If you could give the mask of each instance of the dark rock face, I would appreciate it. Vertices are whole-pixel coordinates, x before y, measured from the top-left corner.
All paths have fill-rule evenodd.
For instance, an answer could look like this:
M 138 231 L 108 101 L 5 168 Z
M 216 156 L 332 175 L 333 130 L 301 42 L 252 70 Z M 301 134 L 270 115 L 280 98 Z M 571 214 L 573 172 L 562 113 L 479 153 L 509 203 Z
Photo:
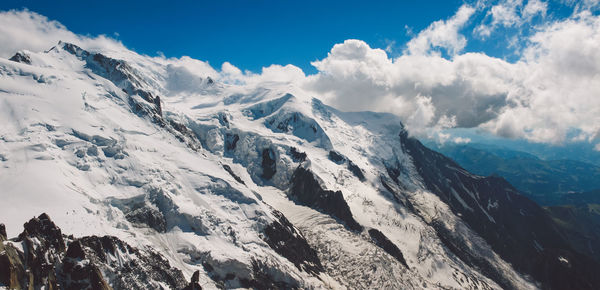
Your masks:
M 342 192 L 338 191 L 324 190 L 320 185 L 313 173 L 299 166 L 292 176 L 292 180 L 290 190 L 290 195 L 300 204 L 308 206 L 338 219 L 343 222 L 348 229 L 355 231 L 362 231 L 362 227 L 353 217 L 349 207 L 343 197 Z
M 356 164 L 349 160 L 348 161 L 348 170 L 349 170 L 362 182 L 364 182 L 366 179 L 363 172 L 361 168 L 359 168 Z
M 79 240 L 77 240 L 70 243 L 66 253 L 66 257 L 74 259 L 85 259 L 86 257 L 85 252 L 81 243 Z
M 52 222 L 47 214 L 43 213 L 38 217 L 32 219 L 24 224 L 24 231 L 18 236 L 18 241 L 25 241 L 32 238 L 37 238 L 42 241 L 42 246 L 48 249 L 53 248 L 61 252 L 65 250 L 65 244 L 62 237 L 62 233 L 60 229 Z
M 2 240 L 6 240 L 7 238 L 6 230 L 5 225 L 0 223 L 0 241 Z
M 159 96 L 156 96 L 153 101 L 154 104 L 157 112 L 157 114 L 162 116 L 162 112 L 161 101 Z
M 278 220 L 267 226 L 264 230 L 264 241 L 279 254 L 293 263 L 298 269 L 314 275 L 324 271 L 324 269 L 317 255 L 317 253 L 308 243 L 300 231 L 295 228 L 285 217 L 282 213 L 275 211 L 273 213 Z
M 335 163 L 340 165 L 346 163 L 347 165 L 348 170 L 354 174 L 361 182 L 364 182 L 366 179 L 362 170 L 353 162 L 343 155 L 336 151 L 331 150 L 333 151 L 329 151 L 328 158 Z
M 199 271 L 195 271 L 191 278 L 190 283 L 182 290 L 202 290 L 202 288 L 199 284 Z
M 25 258 L 23 253 L 19 251 L 11 243 L 4 244 L 5 238 L 0 236 L 0 285 L 4 285 L 11 289 L 17 289 L 21 288 L 33 278 L 32 273 L 27 273 L 26 268 L 24 264 Z
M 291 147 L 289 151 L 290 151 L 290 155 L 295 162 L 302 162 L 306 160 L 307 156 L 305 152 L 299 152 L 295 147 Z
M 169 262 L 157 252 L 146 250 L 142 251 L 131 246 L 115 237 L 109 236 L 98 237 L 96 236 L 85 237 L 80 239 L 82 245 L 92 253 L 90 260 L 95 262 L 100 265 L 103 270 L 114 268 L 118 269 L 118 274 L 112 279 L 112 283 L 115 289 L 138 288 L 144 288 L 148 287 L 146 281 L 150 280 L 159 281 L 174 289 L 180 289 L 184 287 L 186 282 L 180 270 L 170 266 Z M 109 257 L 119 257 L 120 256 L 127 258 L 130 257 L 125 266 L 119 268 L 119 263 Z M 107 268 L 102 266 L 110 266 Z
M 79 263 L 86 259 L 83 257 L 72 257 L 66 256 L 62 264 L 62 270 L 59 274 L 59 279 L 64 280 L 66 289 L 83 289 L 87 288 L 96 289 L 112 289 L 105 280 L 102 275 L 99 268 L 95 264 L 87 263 Z M 71 254 L 79 250 L 83 255 L 83 250 L 80 243 L 76 243 L 77 250 L 71 250 Z
M 564 233 L 566 239 L 572 247 L 580 253 L 593 258 L 596 262 L 600 262 L 600 212 L 596 211 L 597 203 L 595 204 L 577 204 L 558 206 L 547 207 L 546 210 L 557 224 L 562 233 Z M 600 191 L 597 196 L 600 197 Z
M 262 151 L 262 166 L 263 170 L 262 177 L 263 178 L 267 180 L 270 180 L 276 172 L 276 155 L 272 148 L 267 148 Z
M 238 182 L 245 185 L 245 183 L 239 176 L 235 174 L 229 165 L 225 164 L 223 164 L 222 167 Z
M 7 243 L 0 243 L 0 284 L 6 285 L 11 289 L 38 289 L 42 287 L 49 289 L 113 289 L 109 286 L 108 277 L 114 289 L 125 289 L 129 288 L 138 289 L 157 287 L 156 282 L 150 284 L 150 281 L 158 281 L 171 288 L 178 289 L 185 287 L 186 282 L 181 271 L 170 266 L 167 260 L 157 253 L 149 249 L 141 250 L 132 247 L 115 237 L 106 236 L 102 237 L 92 236 L 75 239 L 63 236 L 60 230 L 45 213 L 25 223 L 23 232 L 16 238 Z M 12 243 L 21 243 L 25 251 L 18 250 Z M 101 273 L 107 273 L 107 278 Z
M 229 118 L 227 114 L 223 112 L 221 112 L 217 114 L 217 118 L 221 126 L 223 126 L 229 129 L 230 127 L 230 123 Z
M 346 161 L 346 158 L 342 155 L 339 153 L 335 151 L 329 151 L 328 158 L 332 161 L 338 164 L 341 164 Z
M 470 174 L 448 158 L 423 146 L 418 140 L 409 137 L 405 131 L 400 136 L 404 151 L 412 157 L 416 169 L 429 190 L 450 206 L 451 210 L 458 215 L 476 232 L 488 242 L 496 253 L 512 264 L 517 271 L 528 274 L 541 283 L 544 288 L 580 289 L 600 288 L 600 276 L 588 274 L 593 270 L 600 274 L 600 266 L 572 250 L 546 212 L 536 204 L 522 195 L 502 178 L 492 176 L 486 178 Z M 438 234 L 450 249 L 456 251 L 458 256 L 468 260 L 452 232 L 434 224 Z M 558 256 L 560 252 L 578 259 L 570 259 L 571 271 L 559 271 L 565 267 Z M 483 269 L 490 268 L 480 259 L 471 259 L 470 262 Z M 505 282 L 495 279 L 501 286 L 510 287 Z M 548 264 L 543 268 L 538 267 L 543 262 Z M 390 176 L 394 178 L 395 173 L 392 169 Z M 496 275 L 489 273 L 493 280 Z
M 226 269 L 222 268 L 223 265 L 217 261 L 203 261 L 202 265 L 207 274 L 215 283 L 217 288 L 222 289 L 235 289 L 239 288 L 262 289 L 300 289 L 299 282 L 297 281 L 287 273 L 281 271 L 269 265 L 269 263 L 253 258 L 251 262 L 252 267 L 249 272 L 229 272 L 229 266 L 225 264 Z M 190 290 L 195 288 L 186 288 Z M 192 283 L 194 281 L 192 277 Z
M 24 231 L 12 242 L 21 243 L 24 249 L 23 253 L 11 246 L 7 247 L 7 250 L 1 259 L 8 267 L 0 267 L 0 276 L 9 278 L 2 282 L 13 288 L 27 288 L 36 289 L 43 287 L 50 289 L 58 289 L 58 284 L 67 289 L 79 289 L 93 285 L 83 269 L 68 267 L 64 260 L 66 247 L 61 231 L 50 219 L 45 213 L 32 219 L 24 224 Z M 110 289 L 100 275 L 96 280 L 94 289 Z M 82 277 L 81 284 L 77 284 L 78 277 Z M 93 265 L 88 265 L 92 271 Z M 74 270 L 76 275 L 71 277 Z M 75 255 L 73 249 L 70 254 Z M 100 287 L 104 284 L 108 287 Z
M 196 150 L 197 150 L 197 145 L 195 144 L 199 143 L 196 136 L 193 131 L 183 124 L 175 121 L 173 120 L 169 120 L 168 123 L 171 127 L 176 133 L 174 134 L 177 139 L 181 142 L 184 143 L 188 143 L 188 145 L 191 149 Z M 156 121 L 159 122 L 161 121 Z M 188 141 L 191 140 L 193 141 Z
M 240 135 L 227 133 L 225 136 L 225 148 L 227 151 L 231 151 L 235 149 L 239 140 L 239 136 Z
M 148 196 L 140 196 L 127 199 L 119 200 L 116 199 L 112 201 L 113 205 L 121 209 L 125 215 L 125 218 L 135 226 L 138 227 L 148 227 L 162 233 L 166 232 L 168 227 L 166 218 L 159 207 L 160 203 L 160 195 L 155 193 L 155 194 Z
M 261 289 L 299 289 L 299 285 L 296 283 L 291 283 L 279 280 L 275 278 L 269 273 L 269 269 L 267 265 L 257 260 L 252 260 L 253 275 L 253 279 L 240 279 L 241 285 L 246 288 Z
M 30 65 L 31 64 L 31 60 L 30 56 L 22 52 L 18 52 L 10 58 L 9 59 L 9 60 Z
M 156 209 L 151 207 L 145 206 L 133 210 L 127 213 L 125 217 L 129 221 L 135 224 L 143 224 L 157 231 L 162 233 L 166 232 L 167 227 L 165 218 L 161 212 Z
M 289 117 L 279 122 L 275 125 L 275 129 L 280 132 L 289 132 L 293 130 L 294 130 L 294 124 L 298 123 L 301 118 L 301 114 L 296 112 L 289 114 Z M 274 125 L 274 124 L 276 120 L 275 119 L 271 119 L 266 122 L 270 125 Z M 318 130 L 314 126 L 310 128 L 312 129 L 314 134 Z
M 494 265 L 484 258 L 474 255 L 466 245 L 464 240 L 457 237 L 454 234 L 451 230 L 447 228 L 440 222 L 435 221 L 431 225 L 436 231 L 437 236 L 447 249 L 467 264 L 472 266 L 476 266 L 482 274 L 494 281 L 504 288 L 509 289 L 514 288 L 518 288 L 518 285 L 514 285 L 512 282 L 507 280 L 498 270 Z
M 587 257 L 573 251 L 553 248 L 555 249 L 546 249 L 539 254 L 532 262 L 532 271 L 531 275 L 542 281 L 545 288 L 560 289 L 598 289 L 599 282 L 598 273 L 600 273 L 598 264 Z
M 372 228 L 368 230 L 369 235 L 375 244 L 380 247 L 389 254 L 397 260 L 408 269 L 409 268 L 403 255 L 399 248 L 392 242 L 380 231 Z

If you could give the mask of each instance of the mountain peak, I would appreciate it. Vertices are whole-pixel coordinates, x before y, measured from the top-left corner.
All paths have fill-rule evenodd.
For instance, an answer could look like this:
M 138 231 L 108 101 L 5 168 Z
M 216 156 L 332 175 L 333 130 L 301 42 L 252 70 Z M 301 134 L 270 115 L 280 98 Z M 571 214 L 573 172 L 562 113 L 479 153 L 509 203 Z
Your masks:
M 134 54 L 113 54 L 87 51 L 71 43 L 61 42 L 48 53 L 30 53 L 32 66 L 1 59 L 0 115 L 5 122 L 0 131 L 0 180 L 3 185 L 3 204 L 10 204 L 0 212 L 0 220 L 6 223 L 7 234 L 14 237 L 23 222 L 43 208 L 49 213 L 30 220 L 18 239 L 12 240 L 11 253 L 19 257 L 19 243 L 33 243 L 43 237 L 47 242 L 41 254 L 52 253 L 54 269 L 72 269 L 85 264 L 79 282 L 95 280 L 100 288 L 106 285 L 142 285 L 140 278 L 156 265 L 164 265 L 149 282 L 156 289 L 161 282 L 174 288 L 207 284 L 206 288 L 535 288 L 538 282 L 544 287 L 582 288 L 586 285 L 600 285 L 588 269 L 598 269 L 598 265 L 581 258 L 566 245 L 543 210 L 502 180 L 472 175 L 444 156 L 429 150 L 409 135 L 397 116 L 384 113 L 339 111 L 295 88 L 281 84 L 223 85 L 210 78 L 205 68 Z M 120 271 L 110 261 L 138 261 L 135 273 Z M 569 271 L 559 257 L 568 260 Z

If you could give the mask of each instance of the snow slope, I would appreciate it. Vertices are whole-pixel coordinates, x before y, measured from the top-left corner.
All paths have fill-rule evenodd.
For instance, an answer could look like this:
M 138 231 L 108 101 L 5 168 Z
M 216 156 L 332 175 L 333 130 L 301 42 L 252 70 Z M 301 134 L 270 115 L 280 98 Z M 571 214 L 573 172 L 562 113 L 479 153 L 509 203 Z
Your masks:
M 188 278 L 200 269 L 200 284 L 207 288 L 260 287 L 247 281 L 269 280 L 279 287 L 348 289 L 416 288 L 497 289 L 503 287 L 526 289 L 541 286 L 528 272 L 516 271 L 490 244 L 475 227 L 464 220 L 455 204 L 435 193 L 400 136 L 404 130 L 398 118 L 389 114 L 365 112 L 347 113 L 328 107 L 302 90 L 281 82 L 260 85 L 229 85 L 211 79 L 211 68 L 192 71 L 176 61 L 141 56 L 131 51 L 88 51 L 62 41 L 46 52 L 21 52 L 29 61 L 0 60 L 0 199 L 0 221 L 6 224 L 8 237 L 18 235 L 24 221 L 45 211 L 63 231 L 77 236 L 113 235 L 135 247 L 150 247 L 164 256 Z M 478 191 L 450 192 L 463 210 L 473 210 L 473 200 L 490 221 L 496 223 L 492 199 L 480 203 Z M 451 246 L 452 241 L 462 243 L 460 252 Z

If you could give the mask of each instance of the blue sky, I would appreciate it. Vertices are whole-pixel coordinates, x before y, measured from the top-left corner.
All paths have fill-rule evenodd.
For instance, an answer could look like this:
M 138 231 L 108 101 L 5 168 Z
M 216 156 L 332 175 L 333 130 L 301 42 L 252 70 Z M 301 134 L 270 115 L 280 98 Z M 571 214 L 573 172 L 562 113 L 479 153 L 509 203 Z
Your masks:
M 26 8 L 60 22 L 77 34 L 106 35 L 119 39 L 129 48 L 144 54 L 154 55 L 160 52 L 169 57 L 179 57 L 185 55 L 207 61 L 215 67 L 227 61 L 245 70 L 258 71 L 263 67 L 272 64 L 294 64 L 308 73 L 317 72 L 310 62 L 325 57 L 332 46 L 347 39 L 360 39 L 377 48 L 389 48 L 392 55 L 400 54 L 406 42 L 416 33 L 427 27 L 432 22 L 452 16 L 465 1 L 456 0 L 436 1 L 313 1 L 239 0 L 211 1 L 41 1 L 5 0 L 0 3 L 1 10 Z M 484 51 L 489 55 L 509 59 L 516 59 L 512 50 L 506 48 L 506 35 L 496 34 L 483 42 L 474 37 L 468 44 L 466 51 Z M 562 18 L 571 12 L 570 8 L 558 1 L 549 1 L 549 17 Z M 484 15 L 477 15 L 464 29 L 470 30 Z M 514 34 L 519 31 L 507 31 Z
M 454 0 L 438 1 L 252 1 L 46 1 L 2 0 L 0 4 L 2 10 L 26 8 L 62 23 L 70 30 L 78 34 L 105 34 L 121 40 L 127 47 L 141 53 L 153 55 L 160 51 L 168 57 L 178 57 L 184 55 L 207 61 L 217 67 L 227 60 L 240 68 L 255 71 L 271 64 L 294 64 L 309 73 L 317 71 L 310 65 L 311 61 L 324 58 L 333 45 L 353 38 L 363 40 L 374 47 L 384 48 L 391 44 L 395 50 L 401 51 L 403 44 L 410 39 L 406 27 L 415 32 L 425 29 L 431 22 L 452 16 L 463 2 Z M 490 43 L 490 51 L 494 50 L 494 44 Z M 475 45 L 474 49 L 484 49 Z

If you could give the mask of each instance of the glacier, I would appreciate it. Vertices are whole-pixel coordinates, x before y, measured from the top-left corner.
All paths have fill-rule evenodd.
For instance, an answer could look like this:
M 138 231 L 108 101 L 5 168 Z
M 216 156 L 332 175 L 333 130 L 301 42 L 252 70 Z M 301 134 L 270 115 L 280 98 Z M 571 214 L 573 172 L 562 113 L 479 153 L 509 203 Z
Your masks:
M 338 111 L 302 89 L 286 83 L 230 84 L 209 73 L 189 70 L 172 60 L 145 56 L 131 51 L 91 51 L 70 43 L 61 42 L 44 52 L 19 51 L 12 59 L 0 59 L 0 221 L 7 228 L 1 243 L 8 249 L 25 256 L 24 240 L 44 240 L 21 231 L 26 220 L 51 222 L 65 234 L 65 248 L 53 254 L 62 266 L 74 252 L 85 252 L 98 261 L 104 284 L 119 290 L 128 283 L 134 288 L 182 288 L 190 279 L 205 288 L 395 289 L 480 289 L 593 288 L 600 283 L 592 272 L 599 267 L 570 249 L 543 210 L 500 178 L 474 176 L 449 159 L 422 146 L 419 141 L 410 136 L 397 116 L 387 113 Z M 177 282 L 161 281 L 160 275 L 150 275 L 146 285 L 121 278 L 108 259 L 133 260 L 157 255 L 168 264 Z M 104 237 L 122 246 L 120 252 L 104 256 L 91 249 L 94 240 Z M 144 265 L 138 273 L 152 272 Z

